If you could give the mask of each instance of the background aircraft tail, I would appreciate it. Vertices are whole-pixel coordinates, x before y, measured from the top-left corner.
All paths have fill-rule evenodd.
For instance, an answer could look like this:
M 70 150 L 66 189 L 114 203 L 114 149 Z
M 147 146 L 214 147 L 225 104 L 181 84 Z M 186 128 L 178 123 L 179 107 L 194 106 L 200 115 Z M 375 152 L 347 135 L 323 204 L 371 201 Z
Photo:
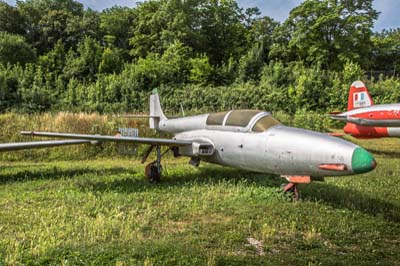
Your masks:
M 354 81 L 350 88 L 348 99 L 348 111 L 359 108 L 362 108 L 371 106 L 374 104 L 372 99 L 364 83 L 360 81 Z
M 154 89 L 151 96 L 150 97 L 150 118 L 149 120 L 150 128 L 153 129 L 159 130 L 159 122 L 167 119 L 162 110 L 157 89 Z

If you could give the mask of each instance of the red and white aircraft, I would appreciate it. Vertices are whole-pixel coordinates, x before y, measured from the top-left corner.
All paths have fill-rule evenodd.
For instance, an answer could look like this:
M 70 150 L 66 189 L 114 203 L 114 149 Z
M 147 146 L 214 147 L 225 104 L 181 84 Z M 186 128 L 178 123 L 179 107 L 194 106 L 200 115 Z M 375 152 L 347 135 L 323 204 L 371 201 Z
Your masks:
M 348 122 L 344 128 L 344 132 L 356 138 L 361 138 L 366 139 L 370 138 L 393 137 L 400 137 L 400 104 L 387 104 L 375 105 L 364 83 L 360 81 L 355 81 L 350 88 L 348 99 L 348 112 L 336 113 L 331 115 L 332 118 Z

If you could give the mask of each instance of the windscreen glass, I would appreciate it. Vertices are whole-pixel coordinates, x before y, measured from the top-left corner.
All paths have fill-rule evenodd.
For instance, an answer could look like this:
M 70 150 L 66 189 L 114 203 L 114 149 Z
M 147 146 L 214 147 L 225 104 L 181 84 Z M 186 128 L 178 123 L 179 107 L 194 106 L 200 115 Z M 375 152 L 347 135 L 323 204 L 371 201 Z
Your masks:
M 271 127 L 280 124 L 280 122 L 270 115 L 263 117 L 256 122 L 252 129 L 253 132 L 263 132 L 270 128 Z

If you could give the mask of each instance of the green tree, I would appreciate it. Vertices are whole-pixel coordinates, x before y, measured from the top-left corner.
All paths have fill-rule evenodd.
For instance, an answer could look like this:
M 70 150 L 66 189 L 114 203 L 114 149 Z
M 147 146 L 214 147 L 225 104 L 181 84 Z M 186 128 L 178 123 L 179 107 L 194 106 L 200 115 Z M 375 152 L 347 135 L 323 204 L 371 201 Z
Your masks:
M 108 40 L 112 39 L 113 41 L 111 44 L 119 48 L 124 49 L 128 49 L 130 33 L 129 29 L 130 29 L 133 24 L 135 17 L 134 10 L 126 7 L 113 7 L 105 10 L 100 14 L 100 23 L 99 27 L 102 35 L 106 37 Z M 112 38 L 109 37 L 112 36 Z
M 149 53 L 155 53 L 162 54 L 169 46 L 173 42 L 178 41 L 187 44 L 187 38 L 191 29 L 190 26 L 192 22 L 188 19 L 191 13 L 186 7 L 190 4 L 185 1 L 175 0 L 162 0 L 158 1 L 149 1 L 139 4 L 138 8 L 135 11 L 135 22 L 131 28 L 132 36 L 129 41 L 132 48 L 130 52 L 133 57 L 145 57 Z M 186 9 L 189 13 L 184 13 Z
M 55 96 L 54 89 L 51 85 L 46 82 L 49 80 L 48 73 L 44 72 L 41 67 L 36 67 L 32 64 L 27 64 L 24 71 L 24 80 L 21 80 L 21 83 L 19 92 L 21 96 L 22 100 L 21 106 L 18 106 L 18 109 L 22 109 L 23 111 L 31 113 L 48 111 L 51 107 L 58 100 Z
M 135 57 L 146 57 L 147 53 L 154 53 L 163 54 L 166 49 L 173 43 L 177 41 L 192 49 L 192 51 L 201 54 L 205 54 L 209 57 L 211 65 L 221 65 L 229 60 L 231 56 L 236 58 L 241 56 L 246 49 L 246 36 L 245 15 L 234 0 L 227 0 L 223 1 L 215 0 L 194 0 L 190 1 L 172 0 L 161 0 L 159 1 L 148 1 L 140 4 L 136 10 L 136 18 L 131 30 L 132 36 L 130 39 L 131 51 L 131 55 Z
M 351 0 L 307 0 L 291 11 L 289 17 L 284 24 L 290 34 L 290 38 L 285 48 L 293 51 L 298 59 L 314 64 L 319 63 L 326 68 L 340 69 L 346 60 L 350 60 L 364 65 L 371 47 L 371 43 L 370 39 L 374 22 L 378 16 L 378 12 L 372 8 L 372 0 L 359 0 L 355 1 Z
M 264 17 L 260 18 L 254 19 L 250 27 L 247 32 L 248 44 L 249 50 L 257 43 L 263 46 L 264 51 L 263 52 L 264 56 L 263 60 L 267 63 L 269 58 L 269 54 L 274 43 L 273 36 L 280 24 L 269 17 Z
M 38 51 L 39 55 L 43 49 L 41 47 L 42 37 L 42 33 L 39 26 L 39 22 L 41 17 L 46 13 L 38 7 L 35 6 L 33 1 L 17 1 L 17 8 L 20 13 L 23 17 L 26 22 L 25 28 L 26 32 L 25 36 L 27 41 Z
M 0 63 L 5 64 L 16 64 L 18 63 L 23 65 L 29 62 L 33 62 L 36 56 L 34 51 L 22 36 L 6 33 L 8 32 L 0 32 Z
M 12 65 L 5 66 L 0 63 L 0 112 L 9 111 L 19 105 L 21 100 L 19 95 L 20 79 L 22 75 L 23 69 L 19 66 L 10 66 Z
M 59 40 L 51 51 L 45 55 L 39 57 L 38 63 L 42 68 L 44 71 L 52 73 L 56 75 L 58 75 L 62 74 L 65 66 L 66 53 L 64 45 L 61 40 Z
M 165 83 L 176 84 L 183 84 L 186 82 L 190 66 L 189 57 L 191 53 L 191 49 L 180 42 L 176 40 L 176 42 L 170 44 L 164 53 L 161 58 L 162 70 L 162 83 L 167 84 Z
M 22 16 L 17 8 L 13 7 L 2 1 L 0 1 L 0 31 L 4 31 L 15 34 L 23 35 L 26 33 L 25 30 L 25 20 L 23 16 Z
M 120 50 L 116 48 L 113 49 L 109 48 L 105 48 L 103 51 L 100 64 L 99 65 L 99 70 L 98 72 L 103 74 L 106 73 L 120 73 L 122 69 L 123 65 L 123 62 L 121 56 Z
M 100 17 L 99 13 L 90 9 L 84 11 L 83 16 L 73 16 L 68 20 L 66 32 L 66 36 L 68 36 L 66 39 L 66 47 L 69 48 L 71 47 L 75 49 L 80 42 L 84 40 L 85 37 L 90 37 L 97 40 L 101 40 L 101 35 L 99 27 L 100 27 Z
M 51 10 L 40 19 L 39 23 L 42 33 L 42 43 L 41 45 L 43 50 L 47 50 L 52 48 L 56 44 L 58 40 L 62 40 L 64 44 L 69 36 L 67 33 L 68 21 L 72 19 L 72 14 L 64 10 Z
M 371 52 L 369 69 L 383 71 L 384 74 L 394 74 L 399 73 L 400 69 L 400 28 L 396 29 L 384 30 L 382 32 L 376 33 L 372 36 L 373 48 Z
M 208 56 L 202 55 L 201 56 L 190 59 L 191 68 L 190 71 L 189 78 L 188 78 L 190 82 L 197 84 L 206 85 L 210 83 L 213 78 L 214 73 L 215 71 L 213 67 L 209 62 Z
M 87 37 L 78 45 L 77 54 L 70 50 L 67 55 L 66 65 L 64 71 L 67 79 L 75 78 L 81 81 L 89 82 L 94 80 L 97 74 L 101 60 L 102 54 L 102 49 L 100 45 L 97 40 Z
M 70 13 L 75 16 L 83 16 L 84 9 L 83 4 L 77 1 L 71 0 L 27 0 L 23 1 L 17 1 L 17 7 L 20 8 L 27 9 L 25 8 L 33 9 L 39 12 L 39 14 L 45 14 L 51 11 L 57 10 L 58 11 L 64 10 L 69 12 Z
M 245 82 L 250 80 L 258 81 L 260 77 L 260 73 L 263 67 L 264 63 L 265 54 L 264 47 L 262 43 L 255 43 L 253 47 L 241 58 L 239 62 L 238 75 L 238 81 L 243 81 Z
M 127 65 L 122 73 L 122 78 L 130 81 L 132 90 L 144 91 L 148 91 L 152 88 L 162 85 L 183 85 L 187 80 L 190 67 L 189 60 L 190 49 L 179 42 L 175 42 L 168 47 L 162 56 L 156 53 L 150 53 L 144 58 L 139 58 L 135 63 Z
M 242 11 L 238 6 L 237 2 L 233 0 L 220 1 L 216 0 L 205 0 L 197 7 L 198 11 L 198 26 L 200 37 L 200 47 L 197 47 L 199 51 L 208 55 L 210 62 L 214 65 L 220 65 L 224 62 L 227 62 L 231 56 L 238 58 L 243 54 L 246 48 L 246 29 L 243 20 L 245 16 Z
M 252 8 L 247 8 L 244 13 L 244 23 L 247 28 L 251 28 L 254 23 L 257 19 L 257 17 L 261 15 L 261 13 L 258 7 L 250 7 Z
M 27 39 L 37 50 L 39 54 L 44 54 L 51 50 L 59 39 L 62 40 L 67 49 L 71 47 L 76 48 L 77 44 L 86 36 L 93 36 L 93 32 L 97 32 L 98 26 L 98 20 L 96 24 L 97 13 L 90 10 L 84 11 L 82 4 L 76 1 L 70 0 L 28 0 L 26 1 L 17 1 L 17 8 L 26 21 L 26 33 Z
M 39 57 L 37 65 L 42 69 L 44 74 L 45 72 L 47 86 L 52 90 L 56 97 L 62 97 L 65 90 L 66 85 L 66 81 L 64 73 L 64 70 L 66 58 L 66 52 L 63 44 L 60 39 L 51 51 L 46 54 Z

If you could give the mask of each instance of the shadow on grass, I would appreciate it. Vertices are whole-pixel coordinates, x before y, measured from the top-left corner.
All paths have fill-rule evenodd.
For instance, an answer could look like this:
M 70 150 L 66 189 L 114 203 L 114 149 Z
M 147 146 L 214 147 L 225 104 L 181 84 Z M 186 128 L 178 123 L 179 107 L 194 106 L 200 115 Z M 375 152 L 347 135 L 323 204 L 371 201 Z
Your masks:
M 376 217 L 381 217 L 386 220 L 391 222 L 400 223 L 400 206 L 389 202 L 379 198 L 372 197 L 361 192 L 347 188 L 343 188 L 328 184 L 315 182 L 307 186 L 302 187 L 301 193 L 303 200 L 316 201 L 320 201 L 340 209 L 345 208 L 351 210 L 355 210 Z M 384 198 L 384 195 L 378 195 L 378 197 Z
M 145 177 L 120 179 L 109 182 L 89 181 L 90 183 L 86 183 L 80 184 L 80 189 L 87 191 L 89 190 L 100 193 L 110 191 L 116 191 L 122 193 L 131 193 L 155 190 L 159 190 L 205 184 L 217 184 L 220 182 L 227 181 L 235 183 L 244 182 L 262 187 L 275 187 L 279 189 L 284 180 L 277 176 L 260 174 L 229 168 L 211 166 L 187 173 L 183 172 L 178 174 L 174 173 L 164 176 L 161 182 L 155 184 L 149 183 Z M 384 200 L 367 195 L 355 190 L 339 187 L 325 183 L 313 182 L 312 184 L 301 187 L 301 196 L 304 201 L 320 201 L 339 209 L 345 208 L 351 210 L 355 210 L 372 216 L 381 217 L 388 221 L 400 223 L 400 206 L 396 205 Z
M 118 167 L 113 168 L 101 169 L 82 168 L 64 169 L 55 166 L 53 167 L 44 169 L 40 167 L 28 169 L 23 170 L 18 172 L 2 173 L 0 171 L 0 184 L 10 183 L 15 182 L 22 182 L 38 180 L 45 179 L 54 179 L 54 180 L 62 178 L 72 178 L 79 175 L 88 174 L 106 175 L 109 174 L 118 174 L 128 171 L 124 168 Z
M 167 174 L 163 176 L 160 182 L 156 183 L 151 183 L 145 178 L 144 174 L 140 173 L 138 178 L 127 178 L 115 180 L 111 182 L 93 181 L 89 181 L 90 183 L 79 184 L 82 190 L 91 190 L 98 192 L 117 191 L 121 193 L 131 193 L 152 190 L 159 190 L 180 187 L 187 187 L 202 184 L 216 184 L 220 182 L 227 181 L 234 183 L 243 182 L 250 183 L 265 187 L 279 187 L 283 182 L 280 178 L 272 175 L 267 177 L 265 174 L 254 173 L 237 169 L 215 166 L 211 166 L 206 168 L 201 168 L 195 171 L 191 170 L 187 173 L 184 172 Z

